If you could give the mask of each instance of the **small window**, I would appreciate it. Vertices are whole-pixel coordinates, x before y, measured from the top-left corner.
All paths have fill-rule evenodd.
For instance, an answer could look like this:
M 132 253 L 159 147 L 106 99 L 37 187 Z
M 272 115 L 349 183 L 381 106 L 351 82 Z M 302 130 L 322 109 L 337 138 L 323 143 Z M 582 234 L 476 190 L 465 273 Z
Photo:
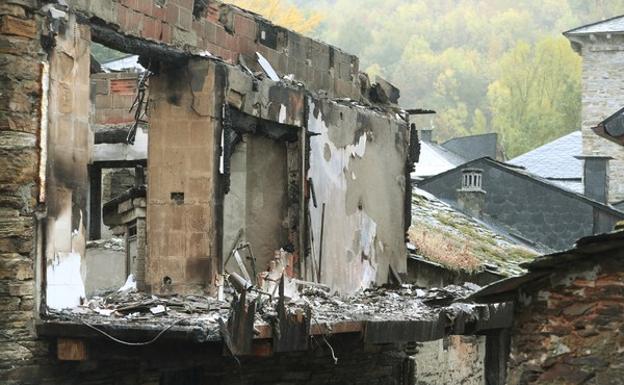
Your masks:
M 172 192 L 171 195 L 171 199 L 175 204 L 180 205 L 184 204 L 184 193 L 182 192 Z
M 136 236 L 137 232 L 136 221 L 134 223 L 128 226 L 128 237 Z
M 482 191 L 482 170 L 478 169 L 463 169 L 462 172 L 462 184 L 461 189 L 465 191 Z

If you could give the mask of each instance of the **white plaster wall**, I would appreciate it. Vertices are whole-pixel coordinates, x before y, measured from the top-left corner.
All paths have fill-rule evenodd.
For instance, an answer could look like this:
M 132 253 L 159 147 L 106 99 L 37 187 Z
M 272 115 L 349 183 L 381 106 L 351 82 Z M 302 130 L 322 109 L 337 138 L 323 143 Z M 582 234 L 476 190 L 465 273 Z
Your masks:
M 322 210 L 325 203 L 325 210 L 321 268 L 321 282 L 344 294 L 352 293 L 360 289 L 370 287 L 373 283 L 382 284 L 387 282 L 389 267 L 392 263 L 396 271 L 405 271 L 406 260 L 403 231 L 404 170 L 406 149 L 405 137 L 398 132 L 401 128 L 395 121 L 374 116 L 368 111 L 347 107 L 328 101 L 319 102 L 309 101 L 308 131 L 314 134 L 310 139 L 310 160 L 308 176 L 313 182 L 317 203 L 315 208 L 311 199 L 309 206 L 314 242 L 314 257 L 317 269 L 319 264 Z M 361 113 L 367 113 L 368 123 L 361 123 L 357 116 Z
M 132 145 L 120 143 L 102 143 L 94 145 L 93 161 L 108 161 L 131 160 L 142 160 L 147 159 L 148 153 L 148 137 L 147 130 L 143 128 L 138 128 L 136 134 L 135 141 Z

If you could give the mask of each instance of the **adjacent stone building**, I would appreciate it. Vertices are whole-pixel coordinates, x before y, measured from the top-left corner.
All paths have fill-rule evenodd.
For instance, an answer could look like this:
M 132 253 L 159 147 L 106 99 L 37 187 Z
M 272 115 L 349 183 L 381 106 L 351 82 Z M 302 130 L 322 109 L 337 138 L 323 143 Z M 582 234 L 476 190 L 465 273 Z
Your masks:
M 514 325 L 511 330 L 511 347 L 508 368 L 508 385 L 551 384 L 569 385 L 576 384 L 594 384 L 598 385 L 621 384 L 624 378 L 624 370 L 622 353 L 624 346 L 622 331 L 624 324 L 624 255 L 622 248 L 624 233 L 620 231 L 581 239 L 573 249 L 542 257 L 524 266 L 530 271 L 525 275 L 498 282 L 484 289 L 474 296 L 479 301 L 497 301 L 514 298 L 516 302 Z
M 611 19 L 576 28 L 563 33 L 571 42 L 574 49 L 583 56 L 582 75 L 582 116 L 583 156 L 608 156 L 613 158 L 610 164 L 609 202 L 617 202 L 624 199 L 624 149 L 620 146 L 598 136 L 592 129 L 605 119 L 624 107 L 624 95 L 621 85 L 624 80 L 624 75 L 621 70 L 624 60 L 624 16 L 619 16 Z

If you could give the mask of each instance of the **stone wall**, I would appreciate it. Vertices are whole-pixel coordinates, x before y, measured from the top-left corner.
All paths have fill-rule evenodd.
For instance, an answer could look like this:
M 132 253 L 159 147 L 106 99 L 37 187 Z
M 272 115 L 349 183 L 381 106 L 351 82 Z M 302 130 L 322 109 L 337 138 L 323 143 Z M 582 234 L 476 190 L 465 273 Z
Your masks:
M 24 372 L 29 365 L 33 365 L 34 357 L 47 353 L 47 343 L 34 340 L 34 316 L 38 312 L 35 276 L 36 246 L 34 235 L 37 227 L 35 215 L 39 193 L 39 117 L 42 99 L 41 82 L 43 67 L 42 62 L 47 58 L 39 42 L 41 21 L 28 5 L 21 5 L 9 1 L 0 3 L 0 114 L 0 313 L 0 382 L 8 384 L 11 373 Z
M 414 385 L 446 385 L 450 384 L 473 385 L 485 385 L 485 361 L 486 337 L 480 336 L 451 336 L 440 340 L 422 343 L 417 347 L 417 354 L 411 357 L 414 362 Z
M 585 37 L 574 36 L 568 37 L 575 43 L 575 47 L 581 54 L 583 58 L 582 71 L 582 123 L 583 153 L 588 156 L 595 155 L 610 156 L 614 158 L 609 165 L 609 202 L 624 200 L 624 147 L 600 137 L 593 132 L 592 128 L 608 117 L 624 107 L 624 75 L 621 70 L 624 63 L 624 35 L 601 35 L 583 36 Z
M 598 385 L 621 384 L 624 377 L 624 366 L 623 362 L 624 340 L 622 333 L 624 329 L 624 272 L 623 253 L 603 258 L 601 262 L 594 260 L 578 262 L 560 272 L 526 288 L 522 294 L 512 332 L 512 341 L 508 383 L 512 385 L 545 384 L 594 384 Z
M 126 168 L 122 169 L 102 169 L 102 202 L 105 203 L 116 197 L 130 188 L 135 185 L 135 169 Z
M 51 348 L 52 354 L 39 349 L 37 360 L 17 361 L 24 354 L 19 351 L 0 351 L 0 356 L 13 353 L 18 364 L 11 367 L 0 367 L 0 381 L 5 385 L 64 385 L 83 384 L 87 385 L 112 384 L 135 385 L 207 385 L 211 384 L 232 385 L 267 385 L 278 384 L 301 385 L 363 385 L 367 384 L 400 385 L 410 384 L 410 363 L 406 355 L 395 345 L 368 346 L 363 348 L 356 337 L 335 337 L 329 339 L 338 360 L 335 362 L 328 348 L 322 340 L 317 340 L 317 346 L 313 351 L 304 353 L 285 353 L 267 357 L 243 358 L 235 359 L 224 354 L 221 345 L 195 346 L 172 344 L 158 344 L 142 348 L 129 348 L 110 342 L 100 341 L 89 350 L 92 359 L 84 362 L 60 362 L 52 358 L 55 348 Z

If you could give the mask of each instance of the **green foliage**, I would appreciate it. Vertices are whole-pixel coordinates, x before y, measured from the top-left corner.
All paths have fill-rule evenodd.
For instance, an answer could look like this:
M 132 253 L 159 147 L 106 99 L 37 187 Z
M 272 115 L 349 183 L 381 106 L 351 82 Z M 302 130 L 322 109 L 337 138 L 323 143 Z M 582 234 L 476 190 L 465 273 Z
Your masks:
M 538 42 L 534 46 L 521 42 L 503 57 L 500 63 L 500 74 L 498 79 L 490 84 L 488 92 L 489 103 L 493 117 L 492 122 L 501 134 L 504 147 L 510 156 L 518 155 L 534 147 L 535 143 L 545 143 L 563 135 L 579 126 L 581 105 L 580 96 L 581 58 L 570 50 L 568 41 L 562 37 L 548 37 Z
M 402 106 L 432 108 L 439 112 L 431 121 L 439 141 L 460 135 L 499 132 L 507 156 L 514 156 L 567 133 L 580 128 L 580 59 L 560 33 L 565 30 L 624 13 L 624 0 L 386 0 L 320 0 L 314 1 L 294 0 L 300 7 L 322 12 L 326 17 L 314 34 L 319 38 L 360 56 L 363 69 L 370 70 L 396 84 L 401 90 Z
M 102 63 L 127 56 L 128 54 L 112 49 L 97 43 L 91 43 L 91 53 L 95 58 L 98 62 Z

